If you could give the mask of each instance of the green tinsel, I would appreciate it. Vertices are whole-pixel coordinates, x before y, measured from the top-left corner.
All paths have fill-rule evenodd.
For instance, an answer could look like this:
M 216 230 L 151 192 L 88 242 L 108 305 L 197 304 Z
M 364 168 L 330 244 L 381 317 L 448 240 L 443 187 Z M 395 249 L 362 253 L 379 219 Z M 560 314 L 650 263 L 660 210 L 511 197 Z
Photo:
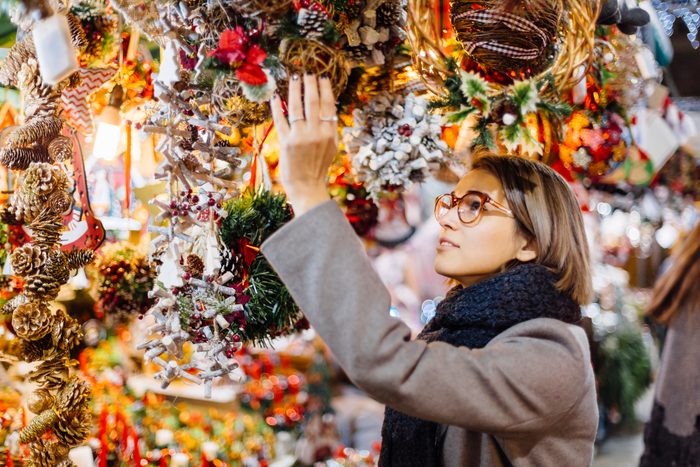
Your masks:
M 296 326 L 302 316 L 290 293 L 262 254 L 258 254 L 248 267 L 244 259 L 245 253 L 240 243 L 244 241 L 254 247 L 259 248 L 265 240 L 292 218 L 292 211 L 283 194 L 275 194 L 266 190 L 247 191 L 241 196 L 230 201 L 225 205 L 228 215 L 222 221 L 220 227 L 220 237 L 222 242 L 235 256 L 233 271 L 240 283 L 247 284 L 243 292 L 250 300 L 244 305 L 246 322 L 244 338 L 257 344 L 267 344 L 273 337 L 294 332 Z

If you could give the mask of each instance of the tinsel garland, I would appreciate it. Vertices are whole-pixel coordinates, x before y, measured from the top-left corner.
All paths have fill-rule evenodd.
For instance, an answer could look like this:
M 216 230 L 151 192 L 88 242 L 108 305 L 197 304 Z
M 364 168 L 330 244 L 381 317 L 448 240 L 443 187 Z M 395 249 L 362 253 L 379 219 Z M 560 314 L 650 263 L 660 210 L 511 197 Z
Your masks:
M 292 218 L 292 211 L 283 194 L 274 194 L 265 190 L 254 191 L 249 190 L 239 197 L 231 200 L 225 205 L 227 216 L 222 220 L 219 232 L 224 250 L 224 254 L 230 253 L 229 261 L 224 264 L 224 269 L 233 272 L 234 287 L 239 290 L 243 299 L 246 325 L 243 334 L 247 341 L 259 344 L 266 344 L 274 337 L 294 332 L 298 330 L 302 316 L 285 285 L 281 281 L 263 255 L 259 255 L 259 248 L 266 239 Z

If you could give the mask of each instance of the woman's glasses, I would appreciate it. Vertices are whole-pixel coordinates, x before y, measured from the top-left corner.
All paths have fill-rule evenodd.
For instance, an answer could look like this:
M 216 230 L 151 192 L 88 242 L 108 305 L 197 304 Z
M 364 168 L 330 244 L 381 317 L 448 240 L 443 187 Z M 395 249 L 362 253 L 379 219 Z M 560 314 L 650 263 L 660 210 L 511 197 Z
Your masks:
M 461 222 L 468 225 L 477 222 L 483 214 L 484 209 L 487 204 L 491 205 L 494 209 L 503 213 L 510 217 L 514 217 L 513 212 L 501 204 L 495 201 L 487 194 L 477 191 L 469 191 L 463 197 L 458 197 L 452 193 L 445 194 L 437 197 L 434 210 L 435 216 L 438 221 L 442 218 L 456 205 L 458 209 L 458 216 Z

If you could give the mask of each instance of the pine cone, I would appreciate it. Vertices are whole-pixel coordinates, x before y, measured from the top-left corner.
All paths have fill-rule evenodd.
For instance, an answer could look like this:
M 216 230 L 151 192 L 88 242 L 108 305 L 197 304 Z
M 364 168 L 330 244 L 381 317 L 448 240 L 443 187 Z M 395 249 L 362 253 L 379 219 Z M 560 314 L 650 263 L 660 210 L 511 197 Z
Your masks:
M 38 145 L 44 146 L 59 135 L 63 126 L 63 120 L 56 116 L 50 116 L 35 118 L 13 131 L 7 138 L 4 146 L 12 148 L 33 147 Z
M 43 388 L 52 390 L 60 388 L 64 386 L 69 376 L 69 371 L 68 364 L 71 363 L 66 357 L 57 357 L 52 359 L 43 361 L 38 367 L 29 374 L 29 380 Z
M 56 408 L 63 414 L 69 414 L 71 415 L 87 408 L 90 400 L 90 387 L 87 382 L 74 377 L 62 388 L 56 398 Z
M 90 434 L 92 421 L 91 416 L 87 409 L 83 409 L 74 413 L 72 416 L 59 419 L 54 426 L 53 430 L 58 440 L 69 446 L 76 446 L 84 442 Z
M 2 314 L 12 314 L 16 308 L 20 305 L 27 303 L 29 301 L 27 297 L 23 294 L 19 294 L 10 300 L 5 303 L 2 308 Z
M 43 210 L 29 225 L 33 235 L 33 243 L 48 249 L 58 245 L 64 225 L 62 216 L 59 214 L 55 214 L 49 210 Z
M 189 254 L 187 257 L 187 263 L 186 267 L 189 274 L 194 277 L 201 277 L 203 274 L 205 269 L 205 265 L 202 259 L 198 256 L 194 254 Z
M 297 19 L 300 35 L 305 38 L 312 39 L 318 39 L 322 37 L 329 19 L 326 13 L 318 9 L 313 9 L 303 8 L 299 10 Z
M 19 75 L 23 64 L 27 63 L 31 59 L 35 58 L 35 49 L 31 33 L 27 34 L 23 39 L 17 42 L 11 47 L 2 63 L 0 70 L 0 84 L 7 86 L 17 86 Z
M 59 281 L 52 275 L 45 273 L 41 273 L 27 278 L 24 291 L 27 296 L 32 299 L 49 301 L 54 300 L 57 296 L 61 287 L 66 281 Z
M 53 162 L 59 162 L 73 158 L 72 157 L 73 151 L 73 145 L 71 139 L 68 137 L 61 135 L 52 140 L 48 147 L 48 153 Z
M 67 191 L 69 186 L 68 176 L 60 168 L 49 163 L 39 163 L 31 165 L 24 174 L 23 181 L 24 185 L 23 191 L 31 194 L 34 196 L 48 198 L 48 196 L 56 192 L 60 192 Z
M 63 312 L 57 319 L 55 324 L 52 329 L 51 333 L 53 345 L 60 351 L 68 353 L 72 349 L 80 344 L 83 338 L 83 330 L 81 325 L 73 318 L 64 313 Z
M 53 250 L 49 256 L 46 262 L 44 271 L 62 285 L 68 282 L 70 278 L 70 269 L 66 254 L 59 250 Z
M 31 163 L 51 162 L 51 158 L 46 148 L 39 146 L 35 147 L 29 148 L 5 148 L 0 150 L 0 163 L 9 169 L 14 170 L 26 170 Z
M 65 254 L 68 266 L 70 270 L 76 270 L 81 268 L 93 262 L 95 258 L 95 253 L 91 250 L 82 249 L 80 250 L 74 250 L 69 252 Z
M 29 445 L 30 453 L 31 456 L 27 465 L 29 467 L 58 467 L 72 464 L 66 464 L 66 460 L 69 452 L 69 447 L 59 442 L 40 439 L 38 439 Z
M 42 338 L 50 332 L 55 322 L 55 315 L 44 302 L 34 301 L 18 306 L 13 313 L 12 324 L 16 335 L 21 338 L 30 341 L 34 341 Z
M 377 26 L 390 28 L 393 26 L 401 26 L 405 23 L 404 8 L 400 1 L 390 0 L 380 5 L 377 11 Z
M 58 357 L 59 353 L 59 349 L 54 346 L 51 335 L 47 335 L 46 337 L 36 341 L 32 341 L 18 340 L 21 342 L 19 351 L 17 356 L 27 362 L 34 362 L 42 360 L 49 360 Z
M 11 255 L 11 264 L 15 275 L 23 277 L 30 276 L 38 272 L 42 266 L 47 260 L 49 255 L 47 251 L 33 244 L 27 244 L 14 250 Z

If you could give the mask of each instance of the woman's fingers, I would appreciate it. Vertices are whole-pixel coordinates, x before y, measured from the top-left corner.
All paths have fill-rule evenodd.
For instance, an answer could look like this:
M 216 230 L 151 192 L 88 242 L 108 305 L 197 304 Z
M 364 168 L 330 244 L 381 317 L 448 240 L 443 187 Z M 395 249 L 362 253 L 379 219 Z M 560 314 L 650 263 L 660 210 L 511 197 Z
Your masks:
M 304 77 L 304 110 L 307 123 L 314 126 L 318 124 L 319 110 L 319 98 L 318 83 L 316 75 L 310 74 L 306 74 Z
M 323 77 L 319 79 L 320 111 L 320 117 L 322 124 L 332 126 L 335 132 L 335 136 L 337 140 L 337 113 L 335 101 L 335 97 L 330 79 L 327 77 Z
M 302 85 L 301 80 L 298 75 L 294 75 L 289 83 L 288 100 L 288 117 L 290 126 L 299 121 L 304 120 L 304 114 L 302 102 Z
M 282 101 L 279 95 L 275 94 L 272 98 L 270 104 L 274 125 L 280 138 L 284 139 L 288 136 L 290 128 L 282 106 Z

